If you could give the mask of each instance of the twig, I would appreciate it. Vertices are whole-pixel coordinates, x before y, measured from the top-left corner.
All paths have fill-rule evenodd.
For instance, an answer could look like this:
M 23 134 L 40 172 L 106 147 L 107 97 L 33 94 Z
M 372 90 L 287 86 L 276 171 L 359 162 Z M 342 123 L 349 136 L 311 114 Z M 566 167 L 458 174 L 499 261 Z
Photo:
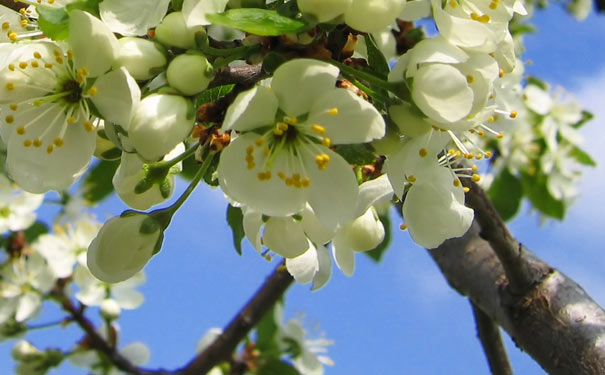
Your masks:
M 501 337 L 499 327 L 495 322 L 476 305 L 470 300 L 476 324 L 478 337 L 481 343 L 489 365 L 492 375 L 511 375 L 513 374 Z
M 27 4 L 20 3 L 15 1 L 16 0 L 0 0 L 0 4 L 13 10 L 18 11 L 19 9 L 27 7 Z
M 211 368 L 220 363 L 229 360 L 237 346 L 249 332 L 281 297 L 294 280 L 281 263 L 273 272 L 262 286 L 243 308 L 232 320 L 227 326 L 222 334 L 216 338 L 214 342 L 210 345 L 182 369 L 180 372 L 186 375 L 199 375 L 206 374 Z

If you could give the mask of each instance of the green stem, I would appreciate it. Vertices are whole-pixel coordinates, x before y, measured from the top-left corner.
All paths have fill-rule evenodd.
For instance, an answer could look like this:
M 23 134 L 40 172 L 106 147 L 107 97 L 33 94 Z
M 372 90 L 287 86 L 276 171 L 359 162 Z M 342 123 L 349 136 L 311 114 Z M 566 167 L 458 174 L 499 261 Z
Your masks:
M 33 325 L 29 325 L 27 326 L 27 330 L 39 330 L 59 326 L 66 323 L 66 322 L 70 322 L 72 320 L 68 317 L 65 318 L 57 321 L 39 324 Z
M 242 59 L 253 53 L 260 51 L 260 45 L 254 45 L 256 46 L 246 47 L 236 53 L 231 54 L 223 58 L 217 58 L 214 63 L 213 66 L 214 69 L 217 70 L 227 65 L 233 61 Z M 243 48 L 239 47 L 234 49 Z
M 408 102 L 410 101 L 410 95 L 409 90 L 405 87 L 403 83 L 388 82 L 372 74 L 359 70 L 353 68 L 340 62 L 330 59 L 325 61 L 339 68 L 344 75 L 352 77 L 354 79 L 359 79 L 367 82 L 374 86 L 385 89 L 393 93 L 401 99 Z
M 153 215 L 156 220 L 162 225 L 163 229 L 167 228 L 173 216 L 176 212 L 184 203 L 195 189 L 198 184 L 206 173 L 214 158 L 215 154 L 213 153 L 209 153 L 186 190 L 181 195 L 173 204 L 167 207 L 155 210 L 149 213 L 149 215 Z
M 149 164 L 149 169 L 167 169 L 177 164 L 195 153 L 200 144 L 196 142 L 196 143 L 181 154 L 173 159 L 165 161 L 161 161 Z

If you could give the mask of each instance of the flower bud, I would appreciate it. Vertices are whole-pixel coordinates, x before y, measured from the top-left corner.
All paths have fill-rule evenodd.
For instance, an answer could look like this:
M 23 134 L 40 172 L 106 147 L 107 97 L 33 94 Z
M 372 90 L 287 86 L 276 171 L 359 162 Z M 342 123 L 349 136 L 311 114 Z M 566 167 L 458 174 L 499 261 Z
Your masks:
M 124 66 L 133 78 L 137 80 L 146 80 L 155 76 L 163 69 L 167 62 L 164 49 L 158 44 L 146 39 L 131 37 L 125 37 L 118 40 L 119 47 L 116 59 L 113 64 L 114 69 L 120 66 Z
M 105 129 L 103 122 L 100 123 L 97 128 L 96 146 L 95 147 L 94 156 L 100 159 L 107 160 L 115 160 L 120 158 L 121 152 L 120 148 L 113 143 L 110 138 Z
M 142 100 L 136 108 L 128 130 L 129 139 L 139 155 L 146 161 L 157 161 L 165 155 L 188 136 L 192 129 L 194 121 L 194 113 L 191 103 L 186 99 L 180 96 L 165 94 L 152 94 Z
M 157 248 L 161 243 L 163 232 L 158 222 L 151 216 L 142 213 L 132 212 L 119 217 L 115 217 L 106 222 L 88 248 L 87 261 L 88 268 L 94 276 L 105 282 L 114 283 L 123 281 L 133 276 L 143 268 L 155 253 Z
M 110 320 L 118 319 L 121 313 L 121 309 L 118 303 L 114 299 L 107 299 L 103 300 L 100 306 L 100 311 L 103 318 Z
M 204 56 L 191 54 L 182 54 L 173 59 L 170 63 L 167 70 L 167 80 L 170 86 L 178 90 L 185 95 L 194 95 L 206 89 L 211 80 L 214 78 L 214 71 L 212 66 Z
M 344 13 L 344 12 L 351 4 L 352 0 L 334 0 L 330 1 L 322 0 L 297 0 L 298 7 L 303 14 L 309 14 L 314 16 L 318 22 L 326 22 L 331 20 Z
M 14 360 L 19 361 L 30 361 L 43 358 L 45 354 L 42 352 L 27 341 L 22 340 L 15 344 L 15 345 L 12 349 L 11 354 Z
M 166 46 L 173 47 L 177 47 L 185 49 L 190 49 L 195 47 L 195 33 L 200 32 L 206 33 L 203 26 L 187 27 L 182 12 L 173 12 L 168 14 L 156 28 L 155 31 L 155 38 L 161 43 Z
M 346 241 L 350 248 L 356 251 L 365 251 L 373 249 L 381 243 L 384 238 L 385 232 L 383 225 L 378 216 L 373 206 L 371 206 L 364 214 L 346 225 L 342 230 L 341 234 Z

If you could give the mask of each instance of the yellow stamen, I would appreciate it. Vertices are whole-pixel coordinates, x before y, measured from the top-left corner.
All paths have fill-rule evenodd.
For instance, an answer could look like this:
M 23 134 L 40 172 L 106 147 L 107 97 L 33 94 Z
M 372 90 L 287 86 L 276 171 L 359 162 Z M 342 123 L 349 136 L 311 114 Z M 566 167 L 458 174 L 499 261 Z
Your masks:
M 480 175 L 476 174 L 473 174 L 472 176 L 472 180 L 475 182 L 479 182 L 481 179 Z
M 428 150 L 425 148 L 421 148 L 419 151 L 419 155 L 422 157 L 426 157 L 428 154 Z
M 97 87 L 93 86 L 88 90 L 89 97 L 90 95 L 91 97 L 96 95 L 98 91 Z
M 5 88 L 10 91 L 14 89 L 14 84 L 12 82 L 8 82 L 7 84 L 6 82 Z
M 330 147 L 331 143 L 331 139 L 327 137 L 324 137 L 322 140 L 322 144 L 326 147 Z
M 415 183 L 417 180 L 415 176 L 412 175 L 408 177 L 408 181 L 412 183 Z
M 407 224 L 403 223 L 401 224 L 400 224 L 399 228 L 404 231 L 407 230 L 408 227 Z
M 5 117 L 5 122 L 9 124 L 13 123 L 14 121 L 14 117 L 11 115 L 9 115 Z
M 259 138 L 255 140 L 255 144 L 259 147 L 262 147 L 263 146 L 265 141 L 264 140 L 263 138 Z
M 54 148 L 54 147 L 52 144 L 48 146 L 47 149 L 47 153 L 50 154 L 53 152 Z
M 324 127 L 320 125 L 317 124 L 313 124 L 311 127 L 312 130 L 316 133 L 321 135 L 325 134 L 326 131 Z
M 62 139 L 58 137 L 56 138 L 55 138 L 53 142 L 57 147 L 61 147 L 64 143 L 63 139 Z
M 25 133 L 25 127 L 23 126 L 19 126 L 16 130 L 17 134 L 22 135 L 26 134 Z
M 25 140 L 23 144 L 24 147 L 30 147 L 32 144 L 31 140 Z
M 338 114 L 339 113 L 338 108 L 334 107 L 335 108 L 332 108 L 328 110 L 328 114 L 333 116 Z
M 42 144 L 41 140 L 39 139 L 34 139 L 33 142 L 34 147 L 40 147 Z

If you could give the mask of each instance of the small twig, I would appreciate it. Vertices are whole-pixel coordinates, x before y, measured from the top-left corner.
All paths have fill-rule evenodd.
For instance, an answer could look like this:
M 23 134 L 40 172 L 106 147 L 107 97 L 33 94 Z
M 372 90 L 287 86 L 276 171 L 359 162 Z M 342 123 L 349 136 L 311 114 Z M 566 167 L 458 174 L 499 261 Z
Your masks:
M 215 339 L 215 341 L 183 368 L 180 372 L 186 375 L 200 375 L 205 374 L 213 367 L 222 362 L 229 360 L 237 346 L 245 337 L 250 331 L 282 296 L 294 280 L 281 263 L 256 293 L 226 327 L 223 333 Z
M 77 323 L 86 334 L 90 344 L 96 350 L 102 353 L 119 369 L 127 373 L 137 375 L 164 375 L 179 374 L 179 372 L 167 371 L 162 369 L 156 370 L 151 370 L 139 368 L 131 363 L 128 359 L 124 357 L 114 348 L 97 332 L 93 323 L 85 317 L 83 308 L 75 306 L 71 300 L 63 293 L 63 285 L 59 282 L 54 288 L 52 293 L 61 303 L 63 310 L 70 314 L 70 320 Z
M 7 7 L 16 11 L 19 11 L 19 9 L 24 8 L 28 6 L 29 5 L 21 3 L 14 1 L 16 0 L 0 0 L 0 5 Z
M 508 286 L 509 290 L 512 294 L 521 295 L 525 294 L 532 286 L 544 276 L 544 270 L 536 270 L 531 268 L 523 251 L 524 247 L 511 235 L 502 219 L 484 191 L 475 183 L 468 179 L 463 179 L 463 184 L 471 189 L 466 195 L 466 205 L 475 210 L 475 217 L 481 228 L 480 236 L 488 242 L 501 262 L 508 280 Z
M 478 337 L 481 343 L 489 365 L 492 375 L 511 375 L 513 374 L 504 345 L 503 345 L 500 333 L 499 327 L 494 321 L 469 299 L 473 312 L 476 324 L 477 332 Z

